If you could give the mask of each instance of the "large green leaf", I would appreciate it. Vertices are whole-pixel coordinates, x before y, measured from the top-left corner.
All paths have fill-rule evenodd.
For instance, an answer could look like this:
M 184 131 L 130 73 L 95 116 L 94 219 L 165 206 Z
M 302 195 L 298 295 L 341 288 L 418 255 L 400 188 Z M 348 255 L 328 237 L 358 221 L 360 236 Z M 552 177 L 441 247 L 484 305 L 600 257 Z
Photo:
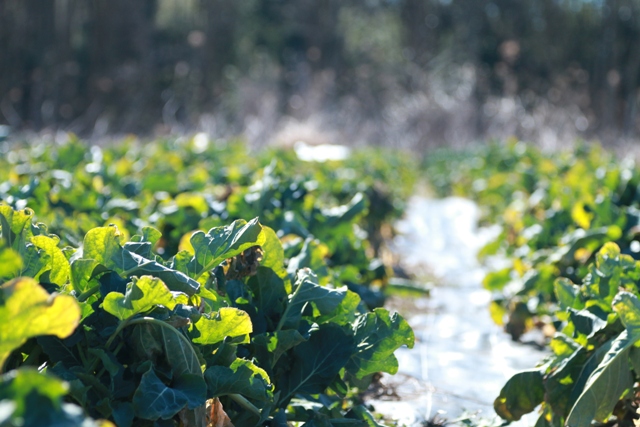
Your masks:
M 574 405 L 567 419 L 567 425 L 574 426 L 589 425 L 593 419 L 602 423 L 610 416 L 616 404 L 621 398 L 633 386 L 633 376 L 630 368 L 629 352 L 634 343 L 640 340 L 640 302 L 636 296 L 627 292 L 620 292 L 613 301 L 613 306 L 626 328 L 613 342 L 611 347 L 595 370 L 590 376 L 580 396 Z
M 249 278 L 247 284 L 253 295 L 252 304 L 257 314 L 257 321 L 255 326 L 257 331 L 273 330 L 286 306 L 288 299 L 288 293 L 286 287 L 286 282 L 270 268 L 260 266 L 257 270 L 257 274 Z
M 510 421 L 517 421 L 524 415 L 533 411 L 537 406 L 543 402 L 545 391 L 542 374 L 538 368 L 517 373 L 509 379 L 501 391 L 499 396 L 494 403 L 494 408 L 497 414 L 504 419 Z
M 20 210 L 13 210 L 10 206 L 4 205 L 0 205 L 0 227 L 2 231 L 2 237 L 5 242 L 6 246 L 18 251 L 23 247 L 28 238 L 32 237 L 32 234 L 29 228 L 31 223 L 34 212 L 30 209 Z
M 160 279 L 149 276 L 143 276 L 139 278 L 133 278 L 132 283 L 128 284 L 126 294 L 124 295 L 118 292 L 111 292 L 105 296 L 102 306 L 105 311 L 115 316 L 120 320 L 124 320 L 136 314 L 143 313 L 149 311 L 157 306 L 163 306 L 169 309 L 173 309 L 176 304 L 175 297 L 167 287 Z
M 41 335 L 54 335 L 60 338 L 65 338 L 72 334 L 78 325 L 80 317 L 80 308 L 75 299 L 66 295 L 49 295 L 35 280 L 28 278 L 19 278 L 6 283 L 0 287 L 0 368 L 4 363 L 11 351 L 23 344 L 27 339 Z
M 261 365 L 266 367 L 266 369 L 271 370 L 279 360 L 279 358 L 289 350 L 307 340 L 296 330 L 288 329 L 279 331 L 273 333 L 256 335 L 252 337 L 252 344 L 256 350 L 257 357 L 260 361 Z
M 43 270 L 49 271 L 49 282 L 62 286 L 67 283 L 70 273 L 70 267 L 69 262 L 58 245 L 59 239 L 56 237 L 42 236 L 33 236 L 30 241 L 38 250 L 43 266 Z
M 264 253 L 263 258 L 261 262 L 261 266 L 271 269 L 276 275 L 282 279 L 285 283 L 289 281 L 288 274 L 284 266 L 285 259 L 283 245 L 275 232 L 271 227 L 262 226 L 262 232 L 264 235 L 264 242 L 261 246 Z
M 318 323 L 325 323 L 330 322 L 342 325 L 353 324 L 360 315 L 368 310 L 364 305 L 360 296 L 356 293 L 348 290 L 344 298 L 335 310 L 328 314 L 318 316 L 314 319 Z
M 607 322 L 595 315 L 587 309 L 584 309 L 579 311 L 569 308 L 568 311 L 570 320 L 573 324 L 576 332 L 591 337 L 596 334 L 607 326 Z
M 312 332 L 309 340 L 300 344 L 293 348 L 293 359 L 290 365 L 286 367 L 286 376 L 276 384 L 281 392 L 280 403 L 285 404 L 297 393 L 321 393 L 334 381 L 340 370 L 344 367 L 356 350 L 353 337 L 346 334 L 341 327 L 331 324 L 320 325 L 320 329 Z
M 133 346 L 141 360 L 149 360 L 158 365 L 166 364 L 171 368 L 173 377 L 178 377 L 185 374 L 202 375 L 200 362 L 189 340 L 177 330 L 168 324 L 159 321 L 155 321 L 146 322 L 141 320 L 142 323 L 135 326 L 132 337 Z
M 320 316 L 332 313 L 341 303 L 347 294 L 347 288 L 332 289 L 318 285 L 317 276 L 310 270 L 306 268 L 298 271 L 297 277 L 294 286 L 294 292 L 291 297 L 279 324 L 279 329 L 288 328 L 296 329 L 306 305 L 311 303 Z
M 214 344 L 220 342 L 226 337 L 241 337 L 249 335 L 253 330 L 249 315 L 245 312 L 236 308 L 228 307 L 220 309 L 211 319 L 203 315 L 197 322 L 193 324 L 190 334 L 194 343 L 201 344 Z
M 71 283 L 74 290 L 79 294 L 86 291 L 94 286 L 96 286 L 98 282 L 94 276 L 97 269 L 107 269 L 102 267 L 98 261 L 91 259 L 82 259 L 75 259 L 71 264 Z
M 616 404 L 621 398 L 633 386 L 633 378 L 629 364 L 629 351 L 634 341 L 629 338 L 628 331 L 624 330 L 614 341 L 610 349 L 594 372 L 589 377 L 582 393 L 572 408 L 566 422 L 569 427 L 589 426 L 593 420 L 604 422 L 611 414 Z
M 267 401 L 272 397 L 270 391 L 269 378 L 265 371 L 259 368 L 249 361 L 242 359 L 236 359 L 230 367 L 220 366 L 211 366 L 205 371 L 204 375 L 208 388 L 208 396 L 213 397 L 218 397 L 231 394 L 240 394 L 251 399 L 261 401 Z
M 563 278 L 558 278 L 554 284 L 554 289 L 555 295 L 562 309 L 570 308 L 581 309 L 585 306 L 580 300 L 579 295 L 579 287 L 571 282 L 569 279 Z
M 169 268 L 157 262 L 125 249 L 120 244 L 120 234 L 116 227 L 98 227 L 91 230 L 86 234 L 84 241 L 83 258 L 73 263 L 82 262 L 79 267 L 72 266 L 74 281 L 74 287 L 81 289 L 85 287 L 95 268 L 98 264 L 115 271 L 126 276 L 137 275 L 150 275 L 161 279 L 170 290 L 184 293 L 190 296 L 194 295 L 200 287 L 199 283 L 181 272 Z
M 44 259 L 42 252 L 38 250 L 36 246 L 29 242 L 28 242 L 20 247 L 20 255 L 23 261 L 23 265 L 21 270 L 17 276 L 31 277 L 38 280 L 45 271 L 46 269 L 46 259 Z
M 374 312 L 363 315 L 357 320 L 354 326 L 354 334 L 357 352 L 351 357 L 346 367 L 352 373 L 359 379 L 377 372 L 384 372 L 395 374 L 398 369 L 398 363 L 393 353 L 400 347 L 404 345 L 411 349 L 414 344 L 414 334 L 408 323 L 397 313 L 390 314 L 386 309 L 378 308 Z
M 193 234 L 190 240 L 195 252 L 194 260 L 196 265 L 193 269 L 197 277 L 219 265 L 224 260 L 235 256 L 241 253 L 250 247 L 262 245 L 265 241 L 265 236 L 262 232 L 262 227 L 258 221 L 257 217 L 250 221 L 238 220 L 227 226 L 213 228 L 206 234 L 200 231 Z
M 185 374 L 173 379 L 170 386 L 164 385 L 152 368 L 143 374 L 141 381 L 133 396 L 133 409 L 136 416 L 146 420 L 169 419 L 173 417 L 184 408 L 193 409 L 204 404 L 206 400 L 206 385 L 201 375 Z
M 86 233 L 83 243 L 83 254 L 82 258 L 87 259 L 93 259 L 98 263 L 110 268 L 116 265 L 122 254 L 122 249 L 120 245 L 120 241 L 121 235 L 116 226 L 110 226 L 108 227 L 99 227 L 93 228 Z
M 15 278 L 22 269 L 23 265 L 22 259 L 18 252 L 10 248 L 3 247 L 0 244 L 0 282 L 5 279 Z
M 9 274 L 0 272 L 0 277 L 14 276 L 24 276 L 39 279 L 42 274 L 48 272 L 47 282 L 63 285 L 67 282 L 70 270 L 68 261 L 58 246 L 59 239 L 54 235 L 49 236 L 45 235 L 47 227 L 42 224 L 32 225 L 33 210 L 28 209 L 17 211 L 8 206 L 0 205 L 0 227 L 3 238 L 3 246 L 8 249 L 12 249 L 20 255 L 21 261 L 16 271 L 17 264 L 15 258 L 9 259 L 12 254 L 8 252 L 3 255 L 1 251 L 0 257 L 7 258 L 8 265 L 2 269 L 9 270 Z

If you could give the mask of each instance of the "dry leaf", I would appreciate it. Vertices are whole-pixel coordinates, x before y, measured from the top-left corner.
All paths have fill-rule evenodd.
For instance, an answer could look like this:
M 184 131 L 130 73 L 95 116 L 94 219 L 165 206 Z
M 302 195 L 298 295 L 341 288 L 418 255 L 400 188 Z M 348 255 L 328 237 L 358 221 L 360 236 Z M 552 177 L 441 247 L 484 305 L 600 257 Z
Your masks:
M 234 427 L 230 419 L 224 410 L 223 407 L 218 398 L 213 398 L 206 401 L 207 415 L 207 427 Z

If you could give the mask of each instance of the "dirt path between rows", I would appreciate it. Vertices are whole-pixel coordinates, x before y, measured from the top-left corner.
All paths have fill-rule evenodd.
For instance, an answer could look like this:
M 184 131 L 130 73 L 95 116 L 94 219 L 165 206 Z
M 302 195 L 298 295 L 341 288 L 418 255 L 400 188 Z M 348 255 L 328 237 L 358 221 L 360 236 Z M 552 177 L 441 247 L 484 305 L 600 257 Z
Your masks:
M 381 392 L 369 401 L 378 412 L 398 421 L 399 426 L 425 426 L 425 420 L 440 419 L 454 420 L 466 413 L 488 419 L 497 418 L 493 409 L 493 403 L 507 379 L 517 371 L 533 367 L 546 354 L 532 346 L 515 343 L 489 317 L 488 306 L 492 295 L 480 285 L 487 269 L 476 260 L 477 251 L 499 231 L 495 228 L 477 228 L 479 210 L 473 202 L 461 198 L 433 199 L 415 196 L 411 201 L 405 217 L 396 227 L 401 234 L 394 242 L 393 249 L 404 267 L 423 277 L 432 277 L 431 296 L 417 299 L 391 299 L 390 305 L 406 317 L 416 333 L 416 346 L 412 349 L 402 348 L 397 353 L 400 367 L 397 376 L 383 376 Z M 538 416 L 533 414 L 514 425 L 533 425 Z

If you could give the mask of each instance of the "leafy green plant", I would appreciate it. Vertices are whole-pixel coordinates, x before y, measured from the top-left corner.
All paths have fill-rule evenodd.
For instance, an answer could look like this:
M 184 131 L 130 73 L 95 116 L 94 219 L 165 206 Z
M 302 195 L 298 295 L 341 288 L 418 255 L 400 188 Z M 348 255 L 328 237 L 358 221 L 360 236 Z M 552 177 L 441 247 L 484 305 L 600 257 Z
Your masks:
M 588 266 L 589 272 L 580 286 L 574 285 L 569 279 L 558 279 L 555 283 L 555 290 L 560 306 L 557 316 L 562 320 L 562 327 L 550 343 L 552 354 L 535 368 L 514 375 L 505 385 L 495 403 L 496 412 L 506 420 L 513 421 L 541 406 L 541 415 L 537 425 L 557 425 L 580 426 L 591 425 L 592 421 L 605 423 L 612 417 L 620 423 L 633 420 L 637 409 L 637 384 L 640 366 L 637 345 L 640 341 L 640 291 L 637 284 L 640 279 L 640 263 L 627 255 L 621 254 L 618 246 L 608 242 L 597 254 L 595 263 Z
M 360 293 L 371 308 L 381 306 L 385 295 L 378 291 L 388 283 L 389 269 L 376 259 L 384 250 L 384 240 L 392 237 L 392 221 L 399 217 L 416 180 L 417 168 L 413 159 L 404 153 L 379 150 L 356 150 L 347 160 L 322 163 L 300 161 L 293 150 L 273 149 L 249 154 L 241 141 L 217 142 L 203 148 L 192 138 L 153 141 L 143 144 L 129 139 L 103 147 L 90 147 L 71 136 L 68 141 L 59 145 L 34 142 L 29 148 L 16 146 L 0 158 L 0 200 L 18 212 L 27 206 L 37 212 L 37 221 L 47 223 L 50 232 L 60 236 L 63 245 L 79 247 L 89 230 L 115 223 L 126 240 L 148 225 L 159 231 L 161 236 L 153 245 L 156 254 L 166 261 L 188 246 L 191 234 L 227 224 L 238 219 L 260 217 L 263 224 L 273 228 L 295 253 L 306 240 L 312 240 L 308 247 L 319 248 L 321 261 L 333 272 L 332 282 Z
M 116 425 L 207 425 L 207 408 L 219 402 L 235 425 L 259 425 L 297 421 L 309 423 L 336 422 L 376 425 L 364 407 L 350 406 L 348 396 L 352 388 L 365 387 L 375 372 L 397 372 L 397 362 L 392 353 L 402 345 L 413 346 L 413 332 L 401 317 L 381 308 L 369 311 L 358 295 L 345 287 L 332 287 L 328 269 L 320 277 L 306 266 L 313 262 L 308 242 L 288 259 L 276 233 L 256 220 L 240 220 L 191 235 L 189 245 L 167 261 L 152 250 L 164 236 L 150 226 L 128 239 L 114 226 L 92 228 L 85 234 L 81 248 L 58 248 L 59 239 L 46 233 L 46 226 L 32 223 L 33 211 L 1 207 L 0 213 L 3 246 L 0 255 L 9 261 L 0 272 L 5 281 L 0 307 L 0 323 L 23 318 L 25 328 L 2 325 L 0 354 L 6 374 L 0 383 L 0 393 L 12 393 L 36 375 L 35 366 L 50 386 L 33 389 L 48 396 L 60 417 L 68 416 L 60 400 L 73 401 L 92 417 L 112 420 Z M 34 404 L 19 397 L 11 401 L 16 419 L 27 421 L 24 406 Z
M 557 301 L 553 289 L 554 280 L 559 277 L 568 277 L 575 281 L 581 281 L 588 272 L 587 266 L 594 258 L 595 254 L 606 242 L 615 241 L 626 254 L 637 256 L 632 249 L 637 242 L 637 188 L 640 176 L 631 163 L 618 161 L 598 146 L 579 145 L 573 150 L 547 154 L 520 141 L 507 144 L 492 144 L 465 154 L 443 156 L 441 160 L 434 159 L 429 165 L 435 170 L 426 172 L 433 178 L 439 192 L 452 191 L 475 199 L 485 211 L 484 221 L 501 225 L 502 231 L 496 239 L 481 250 L 480 257 L 498 255 L 509 259 L 509 265 L 502 270 L 491 272 L 484 279 L 484 286 L 495 294 L 491 312 L 496 322 L 503 325 L 515 340 L 536 324 L 553 322 Z

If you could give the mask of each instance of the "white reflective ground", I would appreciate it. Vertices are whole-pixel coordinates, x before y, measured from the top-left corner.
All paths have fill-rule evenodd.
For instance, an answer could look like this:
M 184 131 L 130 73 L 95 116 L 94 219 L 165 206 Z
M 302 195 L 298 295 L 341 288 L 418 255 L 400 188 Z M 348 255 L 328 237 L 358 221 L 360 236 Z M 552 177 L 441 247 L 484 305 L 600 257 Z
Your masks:
M 398 420 L 400 425 L 416 425 L 435 416 L 452 420 L 460 416 L 464 411 L 475 413 L 484 418 L 496 417 L 493 408 L 493 401 L 508 378 L 517 371 L 533 367 L 545 354 L 530 346 L 515 343 L 491 320 L 488 310 L 490 294 L 480 286 L 485 271 L 476 258 L 477 251 L 496 234 L 498 229 L 477 228 L 478 208 L 473 202 L 458 197 L 438 200 L 414 197 L 411 202 L 405 219 L 398 224 L 398 230 L 403 233 L 394 243 L 396 253 L 402 257 L 405 266 L 416 271 L 429 271 L 438 278 L 430 297 L 416 301 L 414 313 L 406 315 L 416 334 L 416 346 L 411 350 L 405 348 L 397 351 L 400 367 L 397 376 L 384 376 L 383 383 L 395 387 L 399 400 L 375 400 L 371 402 L 377 411 Z M 538 416 L 534 414 L 521 421 L 518 425 L 533 425 Z

